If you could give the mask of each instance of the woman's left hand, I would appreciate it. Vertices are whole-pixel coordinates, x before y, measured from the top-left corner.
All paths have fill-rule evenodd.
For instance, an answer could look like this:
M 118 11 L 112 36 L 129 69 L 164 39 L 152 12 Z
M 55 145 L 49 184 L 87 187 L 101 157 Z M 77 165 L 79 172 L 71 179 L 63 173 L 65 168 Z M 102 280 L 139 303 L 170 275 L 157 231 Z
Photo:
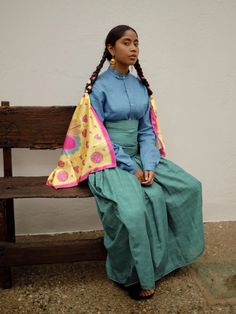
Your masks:
M 155 172 L 150 170 L 145 170 L 143 174 L 143 182 L 142 180 L 141 184 L 146 185 L 150 185 L 152 184 L 154 180 Z

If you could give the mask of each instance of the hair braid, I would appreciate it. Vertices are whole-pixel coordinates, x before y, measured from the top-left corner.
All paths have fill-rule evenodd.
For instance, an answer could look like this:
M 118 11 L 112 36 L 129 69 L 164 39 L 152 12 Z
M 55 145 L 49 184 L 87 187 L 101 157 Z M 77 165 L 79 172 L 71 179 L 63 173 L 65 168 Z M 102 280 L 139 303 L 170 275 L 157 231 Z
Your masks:
M 92 74 L 87 84 L 86 83 L 85 91 L 88 91 L 86 92 L 90 93 L 92 92 L 92 88 L 98 76 L 98 75 L 102 68 L 104 63 L 107 58 L 108 52 L 107 48 L 105 48 L 102 58 L 99 64 L 96 69 Z
M 142 69 L 140 65 L 139 60 L 138 59 L 135 64 L 134 65 L 134 66 L 136 70 L 138 75 L 142 82 L 146 87 L 149 95 L 152 95 L 153 93 L 147 80 L 144 76 Z

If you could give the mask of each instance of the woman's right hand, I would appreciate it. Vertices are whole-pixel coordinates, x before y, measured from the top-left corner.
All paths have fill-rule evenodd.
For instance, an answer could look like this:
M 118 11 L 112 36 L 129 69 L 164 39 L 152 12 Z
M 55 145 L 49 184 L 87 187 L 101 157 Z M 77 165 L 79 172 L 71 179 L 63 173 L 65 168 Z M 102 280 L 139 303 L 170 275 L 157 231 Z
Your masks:
M 138 168 L 134 174 L 134 177 L 135 175 L 141 184 L 143 180 L 143 175 L 144 175 L 142 170 L 139 168 Z

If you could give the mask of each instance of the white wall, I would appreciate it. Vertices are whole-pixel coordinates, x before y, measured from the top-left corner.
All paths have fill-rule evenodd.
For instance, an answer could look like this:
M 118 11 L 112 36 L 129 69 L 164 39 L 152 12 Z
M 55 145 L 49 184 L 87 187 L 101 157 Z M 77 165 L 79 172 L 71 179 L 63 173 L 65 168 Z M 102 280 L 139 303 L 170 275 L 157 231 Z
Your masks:
M 0 0 L 0 100 L 8 100 L 16 105 L 69 105 L 76 104 L 82 94 L 85 83 L 100 60 L 104 47 L 105 36 L 112 27 L 121 24 L 129 24 L 137 30 L 140 40 L 140 60 L 145 74 L 152 86 L 159 104 L 159 112 L 161 123 L 167 146 L 168 158 L 182 166 L 202 181 L 204 190 L 204 221 L 236 220 L 236 168 L 235 125 L 236 45 L 235 39 L 236 21 L 236 0 L 230 0 L 118 0 L 89 0 L 20 0 Z M 93 199 L 87 200 L 20 200 L 16 201 L 16 225 L 18 233 L 28 233 L 55 232 L 96 229 L 101 227 Z M 15 175 L 33 174 L 48 175 L 55 166 L 59 152 L 16 151 L 14 157 Z

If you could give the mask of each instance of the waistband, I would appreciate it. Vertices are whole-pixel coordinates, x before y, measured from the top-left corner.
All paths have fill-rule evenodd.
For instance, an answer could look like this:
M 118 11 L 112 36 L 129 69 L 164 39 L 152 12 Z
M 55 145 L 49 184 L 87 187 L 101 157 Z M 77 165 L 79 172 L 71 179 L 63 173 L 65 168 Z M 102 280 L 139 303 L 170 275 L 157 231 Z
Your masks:
M 129 154 L 131 157 L 137 154 L 138 150 L 138 129 L 139 121 L 137 120 L 121 120 L 119 121 L 105 121 L 104 124 L 106 128 L 110 138 L 113 143 L 116 144 L 120 145 L 123 149 L 125 153 Z

